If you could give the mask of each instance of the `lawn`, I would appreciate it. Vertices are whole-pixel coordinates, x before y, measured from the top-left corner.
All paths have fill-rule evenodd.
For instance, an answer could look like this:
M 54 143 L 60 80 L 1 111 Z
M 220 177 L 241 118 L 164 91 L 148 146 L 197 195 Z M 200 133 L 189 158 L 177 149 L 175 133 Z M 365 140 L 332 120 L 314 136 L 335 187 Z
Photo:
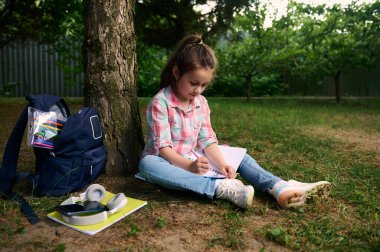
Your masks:
M 290 250 L 311 251 L 380 251 L 380 193 L 380 99 L 365 99 L 345 98 L 339 106 L 332 99 L 270 98 L 254 99 L 249 103 L 243 99 L 209 98 L 213 126 L 220 143 L 244 147 L 266 169 L 283 178 L 308 182 L 328 179 L 333 185 L 331 195 L 327 200 L 312 202 L 300 208 L 288 210 L 281 210 L 271 197 L 263 193 L 256 192 L 253 208 L 244 211 L 223 200 L 211 201 L 193 194 L 173 192 L 136 179 L 132 176 L 122 178 L 103 176 L 97 181 L 113 192 L 123 191 L 129 196 L 149 201 L 147 206 L 93 237 L 89 237 L 46 219 L 45 215 L 65 198 L 35 198 L 30 196 L 30 188 L 24 184 L 16 188 L 24 194 L 42 220 L 38 225 L 30 226 L 13 202 L 0 200 L 0 238 L 0 245 L 4 250 L 43 251 L 73 251 L 77 250 L 110 251 L 282 251 Z M 10 99 L 0 98 L 0 150 L 2 154 L 6 140 L 24 104 L 23 99 Z M 20 170 L 32 169 L 33 154 L 28 146 L 22 145 L 19 164 Z M 144 111 L 149 99 L 140 97 L 141 119 L 145 120 Z M 69 99 L 70 107 L 77 110 L 80 106 L 80 100 Z

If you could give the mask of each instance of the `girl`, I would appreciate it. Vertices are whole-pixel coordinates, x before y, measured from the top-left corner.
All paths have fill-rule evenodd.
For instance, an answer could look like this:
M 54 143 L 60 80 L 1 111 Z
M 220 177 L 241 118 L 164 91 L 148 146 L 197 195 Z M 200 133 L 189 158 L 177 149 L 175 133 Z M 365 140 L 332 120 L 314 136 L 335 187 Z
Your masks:
M 235 170 L 226 163 L 219 149 L 217 139 L 210 122 L 210 110 L 206 99 L 201 94 L 213 79 L 217 65 L 217 59 L 212 49 L 203 42 L 201 36 L 193 35 L 185 38 L 181 41 L 161 73 L 161 89 L 153 98 L 146 111 L 148 130 L 147 142 L 139 166 L 140 173 L 147 180 L 167 188 L 177 190 L 188 190 L 212 198 L 228 199 L 241 208 L 247 208 L 252 205 L 254 190 L 252 185 L 258 190 L 271 193 L 283 209 L 304 204 L 307 199 L 328 194 L 331 186 L 329 182 L 303 183 L 292 180 L 285 181 L 260 167 L 252 157 L 246 154 L 237 170 L 243 179 L 247 180 L 251 185 L 245 185 L 237 179 Z M 201 175 L 209 170 L 209 160 L 217 165 L 221 173 L 225 175 L 225 179 L 208 178 Z M 192 161 L 193 152 L 196 148 L 204 151 L 206 157 L 201 157 Z

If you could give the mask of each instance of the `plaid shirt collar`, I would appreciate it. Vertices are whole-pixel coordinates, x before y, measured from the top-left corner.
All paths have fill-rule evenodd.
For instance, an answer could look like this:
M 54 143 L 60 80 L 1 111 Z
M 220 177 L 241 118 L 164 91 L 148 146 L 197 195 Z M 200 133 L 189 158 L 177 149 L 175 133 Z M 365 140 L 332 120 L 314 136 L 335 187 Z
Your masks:
M 174 92 L 174 91 L 171 85 L 165 88 L 164 93 L 164 94 L 167 99 L 168 103 L 168 105 L 172 107 L 176 107 L 182 110 L 183 110 L 180 105 L 180 103 Z M 188 111 L 184 111 L 186 112 L 194 110 L 197 108 L 198 108 L 202 105 L 201 104 L 199 96 L 198 96 L 191 100 L 190 99 L 190 103 Z

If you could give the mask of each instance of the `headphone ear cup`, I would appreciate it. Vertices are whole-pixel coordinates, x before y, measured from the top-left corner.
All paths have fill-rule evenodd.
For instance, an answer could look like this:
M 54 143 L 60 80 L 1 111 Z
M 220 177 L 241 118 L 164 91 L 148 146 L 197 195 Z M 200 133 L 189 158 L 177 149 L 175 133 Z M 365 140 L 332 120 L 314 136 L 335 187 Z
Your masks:
M 124 193 L 118 193 L 108 201 L 106 205 L 109 210 L 113 213 L 119 210 L 124 207 L 124 206 L 127 202 L 127 198 L 125 197 Z M 114 210 L 116 211 L 111 211 Z
M 86 200 L 90 201 L 94 201 L 101 202 L 103 201 L 106 195 L 106 191 L 104 187 L 99 184 L 94 184 L 90 186 L 89 186 L 87 190 L 86 191 Z
M 62 214 L 61 216 L 64 222 L 68 223 L 72 225 L 77 225 L 82 226 L 93 225 L 100 222 L 107 220 L 108 216 L 107 212 L 105 211 L 102 212 L 90 215 L 80 216 L 72 215 L 74 216 L 66 216 Z

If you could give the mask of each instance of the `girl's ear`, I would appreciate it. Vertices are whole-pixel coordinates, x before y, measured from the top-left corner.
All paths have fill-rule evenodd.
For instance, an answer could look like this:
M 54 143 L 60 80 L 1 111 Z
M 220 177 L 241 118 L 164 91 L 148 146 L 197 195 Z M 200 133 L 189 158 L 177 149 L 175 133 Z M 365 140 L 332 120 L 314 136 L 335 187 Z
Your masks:
M 172 73 L 176 81 L 178 81 L 180 78 L 180 74 L 179 70 L 177 66 L 173 66 L 172 71 Z

